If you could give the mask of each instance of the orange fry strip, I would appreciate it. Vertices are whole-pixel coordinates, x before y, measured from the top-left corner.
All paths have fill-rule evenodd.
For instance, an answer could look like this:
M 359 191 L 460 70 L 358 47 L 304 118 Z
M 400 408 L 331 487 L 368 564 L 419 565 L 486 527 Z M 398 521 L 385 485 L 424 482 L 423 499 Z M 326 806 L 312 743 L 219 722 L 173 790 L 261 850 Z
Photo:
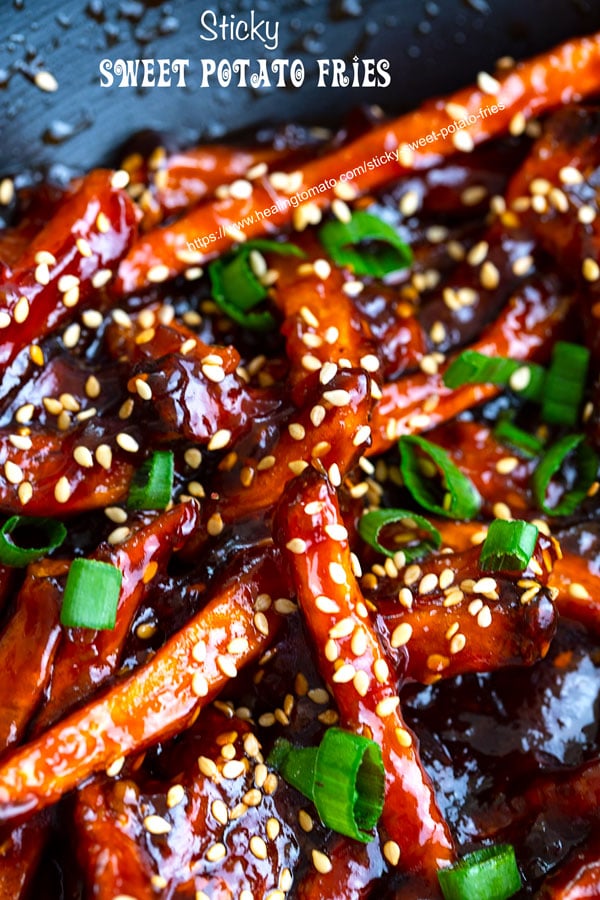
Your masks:
M 384 124 L 324 157 L 310 162 L 299 168 L 300 178 L 287 185 L 288 194 L 267 179 L 255 183 L 251 197 L 240 199 L 229 197 L 199 206 L 167 228 L 154 230 L 136 243 L 120 266 L 120 289 L 127 293 L 146 285 L 148 270 L 157 265 L 166 266 L 171 277 L 181 272 L 187 264 L 180 258 L 195 248 L 195 239 L 203 261 L 227 250 L 242 232 L 248 239 L 289 224 L 299 203 L 290 204 L 288 197 L 313 188 L 310 200 L 321 207 L 327 207 L 335 195 L 334 187 L 342 175 L 358 194 L 372 190 L 412 169 L 428 167 L 458 149 L 469 150 L 475 145 L 508 132 L 511 121 L 519 114 L 527 118 L 568 102 L 576 95 L 584 97 L 600 90 L 600 34 L 566 42 L 549 52 L 517 65 L 509 72 L 498 76 L 499 92 L 494 98 L 475 87 L 464 88 L 447 97 L 426 103 L 419 109 Z M 447 130 L 454 123 L 452 104 L 462 107 L 467 115 L 476 117 L 475 123 L 453 134 Z M 480 110 L 496 106 L 496 112 L 480 115 Z M 425 141 L 429 134 L 436 136 L 432 144 Z
M 285 550 L 299 602 L 318 650 L 319 667 L 335 698 L 343 725 L 370 737 L 381 746 L 386 774 L 386 792 L 381 825 L 398 848 L 403 868 L 425 874 L 435 885 L 437 869 L 453 859 L 452 840 L 447 826 L 436 804 L 433 788 L 421 765 L 415 738 L 407 728 L 401 713 L 395 677 L 391 674 L 384 650 L 369 620 L 368 611 L 355 577 L 346 533 L 335 494 L 328 481 L 313 470 L 308 470 L 285 489 L 278 511 L 274 531 Z
M 183 629 L 176 634 L 144 665 L 98 698 L 68 716 L 5 759 L 0 769 L 0 821 L 32 812 L 54 802 L 86 778 L 121 758 L 168 737 L 190 724 L 202 708 L 237 675 L 239 668 L 256 658 L 269 644 L 278 621 L 277 604 L 257 611 L 253 604 L 258 594 L 284 595 L 274 553 L 263 550 L 242 562 L 242 572 L 237 569 L 227 584 Z M 228 649 L 234 640 L 236 649 Z
M 443 384 L 443 375 L 446 365 L 438 373 L 431 375 L 420 373 L 403 377 L 396 382 L 386 384 L 383 389 L 383 398 L 375 408 L 373 416 L 373 442 L 369 454 L 379 453 L 390 446 L 403 434 L 421 432 L 452 418 L 465 410 L 497 395 L 501 389 L 489 384 L 466 385 L 453 390 Z M 568 300 L 560 296 L 557 284 L 528 284 L 514 294 L 509 303 L 497 319 L 470 348 L 490 356 L 504 356 L 526 360 L 539 360 L 547 353 L 550 344 L 557 336 L 569 308 Z

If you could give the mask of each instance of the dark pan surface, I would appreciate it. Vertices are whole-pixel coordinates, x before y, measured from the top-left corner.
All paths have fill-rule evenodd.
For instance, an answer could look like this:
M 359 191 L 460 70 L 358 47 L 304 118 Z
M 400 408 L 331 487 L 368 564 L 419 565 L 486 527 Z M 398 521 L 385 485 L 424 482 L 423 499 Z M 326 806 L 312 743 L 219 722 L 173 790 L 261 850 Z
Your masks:
M 600 4 L 595 0 L 373 0 L 285 0 L 279 3 L 262 0 L 224 0 L 210 4 L 193 0 L 64 0 L 2 0 L 0 7 L 0 113 L 2 124 L 0 171 L 7 174 L 23 167 L 61 163 L 86 169 L 110 158 L 110 153 L 135 131 L 150 128 L 179 135 L 184 142 L 211 139 L 266 123 L 339 121 L 345 111 L 362 102 L 377 102 L 391 112 L 415 106 L 420 100 L 470 82 L 480 69 L 490 69 L 495 59 L 506 54 L 519 58 L 547 48 L 565 38 L 600 29 Z M 238 56 L 301 58 L 308 74 L 301 89 L 200 88 L 200 58 L 234 58 Z M 103 58 L 190 58 L 187 88 L 101 88 L 99 64 Z M 315 57 L 390 58 L 392 82 L 389 88 L 317 89 Z M 222 14 L 248 17 L 253 8 L 257 17 L 280 21 L 279 48 L 269 53 L 259 43 L 201 42 L 200 17 L 206 8 Z M 32 81 L 40 69 L 52 72 L 60 84 L 54 93 L 43 92 Z

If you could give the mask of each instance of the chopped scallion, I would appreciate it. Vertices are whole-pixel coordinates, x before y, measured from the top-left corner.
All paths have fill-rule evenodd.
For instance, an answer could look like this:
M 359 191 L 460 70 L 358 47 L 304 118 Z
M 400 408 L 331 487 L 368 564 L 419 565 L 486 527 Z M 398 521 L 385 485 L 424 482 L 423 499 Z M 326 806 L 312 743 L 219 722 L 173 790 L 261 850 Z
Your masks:
M 385 777 L 381 748 L 374 741 L 339 728 L 328 728 L 319 747 L 297 748 L 284 739 L 277 740 L 266 762 L 279 771 L 283 778 L 314 802 L 320 817 L 326 826 L 344 835 L 366 843 L 373 839 L 372 831 L 380 818 L 383 806 Z
M 356 275 L 368 275 L 381 278 L 390 273 L 407 267 L 412 263 L 413 257 L 411 249 L 400 237 L 394 228 L 376 216 L 362 210 L 353 212 L 348 222 L 332 220 L 323 225 L 319 232 L 319 238 L 330 256 L 337 265 L 349 267 Z
M 485 383 L 508 387 L 527 399 L 538 400 L 541 396 L 544 382 L 545 370 L 540 365 L 504 357 L 491 357 L 473 350 L 465 350 L 457 357 L 452 362 L 444 374 L 443 379 L 445 385 L 453 389 L 466 384 Z
M 63 602 L 60 618 L 61 624 L 68 627 L 87 628 L 97 630 L 115 628 L 117 608 L 123 575 L 118 568 L 111 564 L 95 560 L 79 558 L 73 561 L 70 567 L 64 591 Z
M 505 419 L 500 419 L 494 429 L 494 435 L 498 441 L 511 447 L 524 457 L 530 459 L 534 458 L 543 452 L 544 446 L 542 442 L 538 438 L 526 431 L 516 426 L 511 422 Z
M 0 562 L 6 565 L 14 567 L 22 567 L 49 554 L 63 543 L 67 535 L 67 530 L 61 522 L 48 518 L 41 518 L 18 516 L 13 516 L 6 521 L 0 529 Z
M 545 380 L 542 404 L 542 417 L 547 423 L 571 426 L 577 424 L 585 387 L 590 357 L 589 349 L 581 345 L 563 341 L 559 341 L 554 345 L 551 364 Z
M 440 547 L 442 540 L 440 532 L 426 519 L 409 510 L 397 509 L 386 509 L 384 510 L 373 510 L 364 514 L 358 521 L 358 530 L 361 536 L 372 548 L 389 557 L 393 557 L 401 549 L 407 562 L 422 558 Z M 394 534 L 394 542 L 398 541 L 394 549 L 389 549 L 380 543 L 379 536 L 382 529 L 386 526 L 397 523 L 402 526 L 402 530 Z
M 504 571 L 519 572 L 524 570 L 528 565 L 534 551 L 538 535 L 538 528 L 529 522 L 518 520 L 506 520 L 496 519 L 491 522 L 486 538 L 481 548 L 479 567 L 484 571 Z
M 166 509 L 171 499 L 174 476 L 174 455 L 172 451 L 154 451 L 135 474 L 130 487 L 127 504 L 130 509 Z
M 586 443 L 584 434 L 571 434 L 559 439 L 546 453 L 540 461 L 532 476 L 533 494 L 539 508 L 549 516 L 571 515 L 585 498 L 596 479 L 598 470 L 598 457 L 594 450 Z M 554 475 L 560 471 L 570 455 L 574 453 L 574 461 L 576 468 L 575 484 L 564 493 L 560 502 L 552 506 L 548 502 L 548 491 Z
M 445 900 L 506 900 L 520 890 L 522 885 L 513 847 L 509 843 L 482 848 L 466 855 L 456 865 L 438 870 L 438 878 Z
M 400 470 L 406 487 L 417 502 L 426 509 L 439 515 L 457 519 L 472 519 L 477 513 L 481 505 L 481 496 L 471 481 L 450 459 L 447 453 L 440 447 L 419 436 L 413 435 L 405 435 L 399 440 L 400 458 Z M 429 458 L 441 476 L 446 493 L 440 505 L 435 490 L 436 481 L 424 475 L 421 464 L 423 455 Z

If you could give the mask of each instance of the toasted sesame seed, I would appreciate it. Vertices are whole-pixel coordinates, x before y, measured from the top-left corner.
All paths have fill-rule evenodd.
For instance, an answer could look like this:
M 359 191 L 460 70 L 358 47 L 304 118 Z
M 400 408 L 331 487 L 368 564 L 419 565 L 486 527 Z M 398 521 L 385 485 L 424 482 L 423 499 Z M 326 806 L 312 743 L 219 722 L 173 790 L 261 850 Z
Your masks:
M 15 485 L 23 482 L 24 476 L 22 469 L 16 464 L 10 460 L 7 460 L 4 465 L 4 470 L 5 476 L 8 482 Z
M 326 280 L 330 276 L 331 272 L 331 265 L 327 260 L 323 259 L 316 259 L 313 264 L 314 273 L 316 274 L 318 278 L 322 280 Z
M 412 747 L 412 736 L 410 732 L 406 729 L 402 727 L 397 727 L 395 730 L 395 735 L 399 745 L 404 748 Z
M 590 599 L 590 595 L 589 593 L 583 584 L 576 582 L 572 582 L 569 586 L 568 591 L 569 595 L 574 599 L 585 600 Z
M 353 632 L 355 627 L 354 619 L 347 617 L 340 620 L 329 629 L 329 637 L 334 640 L 350 636 Z
M 472 152 L 474 148 L 474 143 L 470 134 L 464 130 L 457 130 L 452 136 L 452 142 L 456 150 L 463 152 Z
M 11 317 L 6 311 L 2 310 L 0 313 L 0 329 L 8 328 L 11 323 Z
M 334 673 L 332 677 L 333 682 L 342 684 L 351 682 L 356 674 L 356 670 L 352 664 L 348 663 L 340 666 Z
M 55 92 L 58 88 L 58 81 L 52 73 L 46 70 L 41 70 L 35 73 L 33 80 L 37 88 L 45 92 Z
M 413 630 L 411 625 L 407 622 L 402 622 L 396 627 L 392 633 L 390 642 L 392 647 L 395 649 L 407 644 L 411 637 Z
M 12 179 L 7 177 L 2 179 L 0 182 L 0 204 L 7 206 L 11 203 L 14 198 L 15 192 L 14 183 Z
M 590 257 L 584 259 L 582 266 L 582 274 L 586 281 L 591 282 L 597 281 L 600 277 L 600 267 L 596 261 Z
M 208 694 L 209 688 L 208 682 L 205 676 L 200 672 L 196 672 L 193 676 L 191 685 L 193 694 L 199 697 L 204 697 Z
M 313 866 L 319 874 L 328 874 L 333 868 L 331 861 L 326 854 L 314 848 L 311 853 Z
M 70 499 L 71 493 L 71 488 L 68 479 L 63 475 L 56 483 L 54 491 L 54 497 L 58 503 L 66 503 Z
M 231 430 L 226 429 L 220 429 L 214 433 L 207 444 L 207 448 L 212 451 L 225 448 L 230 441 L 232 436 Z
M 416 213 L 420 206 L 420 197 L 416 190 L 408 190 L 401 198 L 399 202 L 399 209 L 403 216 L 410 217 Z
M 456 102 L 449 101 L 445 104 L 444 109 L 448 116 L 457 120 L 469 118 L 469 111 L 465 106 Z
M 337 463 L 332 463 L 327 471 L 328 477 L 331 483 L 335 487 L 339 487 L 342 481 L 340 472 Z
M 229 656 L 222 654 L 218 654 L 216 659 L 217 665 L 222 674 L 229 678 L 235 678 L 237 675 L 237 668 L 234 660 Z
M 479 627 L 486 628 L 490 626 L 492 621 L 492 616 L 490 608 L 486 605 L 484 605 L 476 616 L 476 620 Z
M 348 540 L 348 532 L 344 525 L 337 523 L 333 523 L 325 526 L 324 530 L 326 533 L 332 540 L 340 542 Z
M 398 696 L 388 696 L 378 702 L 375 708 L 376 715 L 381 718 L 385 718 L 393 714 L 396 710 L 400 701 Z
M 226 849 L 225 845 L 221 842 L 216 842 L 209 847 L 206 852 L 205 857 L 208 861 L 212 862 L 216 862 L 222 860 L 226 855 Z
M 346 584 L 347 577 L 346 572 L 344 566 L 339 563 L 335 562 L 331 562 L 328 567 L 329 573 L 331 579 L 335 584 L 342 585 Z
M 500 274 L 498 269 L 490 260 L 486 260 L 483 264 L 480 271 L 480 280 L 483 287 L 487 290 L 493 290 L 497 288 L 500 280 Z
M 596 217 L 596 213 L 593 207 L 586 204 L 579 208 L 577 216 L 579 221 L 583 224 L 590 224 L 594 221 Z
M 147 272 L 148 281 L 152 283 L 161 283 L 167 280 L 170 275 L 170 271 L 169 267 L 163 264 L 159 264 L 151 267 Z
M 305 541 L 299 538 L 294 538 L 286 543 L 286 548 L 294 554 L 302 555 L 306 553 L 307 545 Z
M 125 763 L 125 759 L 122 755 L 110 763 L 105 770 L 108 777 L 113 778 L 117 776 L 121 771 Z
M 119 432 L 115 439 L 117 444 L 126 452 L 133 453 L 137 453 L 140 448 L 138 443 L 133 436 L 125 432 Z
M 512 390 L 517 391 L 522 391 L 527 388 L 531 380 L 531 371 L 528 366 L 520 366 L 509 376 L 509 385 Z
M 264 860 L 268 857 L 267 848 L 264 840 L 260 836 L 254 835 L 250 840 L 249 845 L 251 853 L 258 859 Z
M 107 268 L 96 271 L 92 277 L 91 282 L 93 287 L 98 290 L 107 284 L 112 278 L 113 274 L 111 270 Z
M 107 538 L 108 543 L 112 545 L 117 545 L 122 543 L 130 537 L 131 533 L 131 529 L 125 526 L 120 526 L 112 531 Z
M 25 296 L 21 296 L 14 307 L 13 314 L 15 322 L 21 324 L 28 318 L 30 310 L 29 302 Z
M 218 769 L 214 761 L 208 757 L 204 756 L 200 756 L 197 761 L 199 770 L 202 774 L 214 780 L 218 779 Z
M 387 840 L 383 846 L 383 853 L 387 861 L 393 866 L 397 866 L 400 859 L 400 847 L 394 840 Z
M 431 592 L 437 588 L 438 584 L 438 576 L 434 573 L 428 573 L 422 577 L 419 583 L 418 590 L 419 594 L 426 594 Z
M 563 184 L 574 185 L 582 183 L 584 179 L 582 173 L 576 168 L 572 166 L 564 166 L 559 171 L 559 179 Z
M 161 835 L 169 833 L 171 830 L 171 824 L 164 818 L 158 815 L 149 815 L 144 818 L 143 823 L 145 830 L 154 835 Z
M 510 509 L 506 503 L 498 502 L 493 505 L 493 513 L 495 517 L 499 519 L 508 520 L 512 519 L 512 513 Z

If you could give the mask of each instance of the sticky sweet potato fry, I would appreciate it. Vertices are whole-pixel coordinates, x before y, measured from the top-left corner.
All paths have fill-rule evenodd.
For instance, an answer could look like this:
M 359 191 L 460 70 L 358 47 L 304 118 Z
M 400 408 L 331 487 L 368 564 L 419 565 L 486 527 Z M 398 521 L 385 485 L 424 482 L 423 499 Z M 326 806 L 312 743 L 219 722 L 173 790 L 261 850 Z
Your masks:
M 269 643 L 278 618 L 275 608 L 265 609 L 259 617 L 254 608 L 254 600 L 258 593 L 282 594 L 279 571 L 273 553 L 263 550 L 243 562 L 242 566 L 203 609 L 144 665 L 102 695 L 60 721 L 6 758 L 0 768 L 0 821 L 33 812 L 54 802 L 89 776 L 104 769 L 116 760 L 166 738 L 191 722 L 200 709 L 237 675 L 238 669 L 261 653 Z M 232 640 L 237 640 L 235 652 L 228 652 Z
M 453 859 L 453 848 L 448 828 L 437 807 L 431 784 L 421 765 L 415 738 L 406 727 L 400 710 L 396 682 L 391 675 L 385 652 L 368 618 L 368 611 L 352 571 L 350 553 L 335 494 L 326 479 L 313 470 L 308 470 L 286 487 L 275 522 L 275 533 L 285 553 L 301 607 L 317 648 L 320 669 L 335 698 L 343 725 L 371 737 L 381 746 L 386 774 L 385 800 L 381 824 L 388 837 L 400 848 L 400 856 L 407 870 L 421 873 L 436 883 L 436 869 Z
M 0 363 L 7 366 L 22 348 L 40 339 L 62 323 L 72 318 L 76 311 L 90 302 L 100 284 L 98 272 L 107 273 L 102 277 L 105 284 L 111 279 L 118 263 L 131 244 L 136 230 L 136 219 L 133 204 L 125 192 L 111 184 L 112 172 L 105 170 L 96 170 L 84 178 L 74 194 L 62 203 L 54 216 L 31 242 L 2 286 L 2 310 L 7 322 L 0 332 Z
M 97 631 L 85 629 L 64 628 L 61 645 L 55 659 L 46 702 L 36 719 L 35 728 L 37 733 L 50 725 L 73 706 L 89 698 L 117 669 L 135 612 L 152 585 L 153 578 L 164 570 L 173 553 L 181 547 L 197 525 L 199 507 L 192 501 L 188 501 L 156 516 L 153 520 L 134 531 L 131 537 L 117 546 L 102 545 L 92 558 L 115 565 L 123 574 L 115 629 Z
M 391 445 L 403 434 L 423 431 L 443 422 L 476 405 L 497 395 L 499 388 L 489 385 L 466 385 L 452 390 L 443 384 L 444 365 L 438 374 L 430 375 L 422 373 L 409 375 L 384 385 L 382 399 L 375 408 L 373 416 L 373 442 L 370 449 L 371 454 L 379 453 Z M 556 338 L 569 308 L 569 300 L 558 295 L 558 284 L 550 283 L 528 283 L 516 292 L 495 322 L 484 331 L 478 340 L 471 345 L 471 349 L 492 356 L 504 356 L 527 360 L 543 360 L 550 350 L 552 340 Z

